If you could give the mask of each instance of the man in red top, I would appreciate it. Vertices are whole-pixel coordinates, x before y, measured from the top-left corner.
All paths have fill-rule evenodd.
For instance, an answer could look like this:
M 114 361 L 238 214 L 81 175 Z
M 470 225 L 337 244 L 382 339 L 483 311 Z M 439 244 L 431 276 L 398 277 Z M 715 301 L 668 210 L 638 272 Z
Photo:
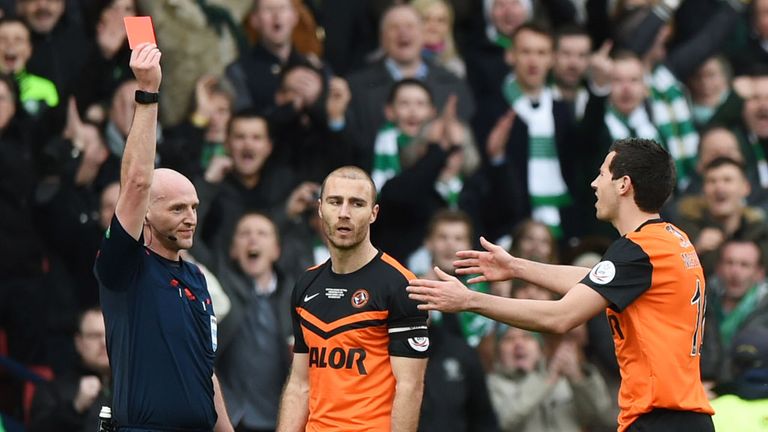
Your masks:
M 712 411 L 700 380 L 700 353 L 705 294 L 704 277 L 696 252 L 686 235 L 674 226 L 660 219 L 659 210 L 672 191 L 675 183 L 674 168 L 669 154 L 653 140 L 627 139 L 615 142 L 591 185 L 597 196 L 596 209 L 598 218 L 612 223 L 622 237 L 612 244 L 601 261 L 591 269 L 538 263 L 511 256 L 500 247 L 480 238 L 485 251 L 463 251 L 458 253 L 457 274 L 480 274 L 468 282 L 493 281 L 520 278 L 563 295 L 558 301 L 542 301 L 499 298 L 469 290 L 455 278 L 436 269 L 440 281 L 414 280 L 408 289 L 412 298 L 424 303 L 419 308 L 446 311 L 470 310 L 517 327 L 537 331 L 563 333 L 605 310 L 611 327 L 623 379 L 619 396 L 619 432 L 669 431 L 714 432 L 711 418 Z

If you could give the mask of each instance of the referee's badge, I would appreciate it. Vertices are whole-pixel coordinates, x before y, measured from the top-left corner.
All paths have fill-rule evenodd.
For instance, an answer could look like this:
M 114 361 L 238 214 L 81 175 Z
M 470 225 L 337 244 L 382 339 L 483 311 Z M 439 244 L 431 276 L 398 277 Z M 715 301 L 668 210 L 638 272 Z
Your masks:
M 616 274 L 616 269 L 614 264 L 610 261 L 601 261 L 593 267 L 589 274 L 589 277 L 591 281 L 597 284 L 604 285 L 610 283 L 614 278 Z
M 210 316 L 211 330 L 211 337 L 212 349 L 215 353 L 217 349 L 217 320 L 216 316 L 212 315 Z

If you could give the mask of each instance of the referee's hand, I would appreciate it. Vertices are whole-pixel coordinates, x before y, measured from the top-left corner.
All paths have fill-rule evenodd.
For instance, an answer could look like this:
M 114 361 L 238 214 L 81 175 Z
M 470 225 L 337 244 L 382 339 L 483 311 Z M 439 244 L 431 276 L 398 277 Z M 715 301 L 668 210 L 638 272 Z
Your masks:
M 161 52 L 155 44 L 144 43 L 139 45 L 132 51 L 130 61 L 130 66 L 137 80 L 139 90 L 155 93 L 158 93 L 162 75 L 160 64 Z

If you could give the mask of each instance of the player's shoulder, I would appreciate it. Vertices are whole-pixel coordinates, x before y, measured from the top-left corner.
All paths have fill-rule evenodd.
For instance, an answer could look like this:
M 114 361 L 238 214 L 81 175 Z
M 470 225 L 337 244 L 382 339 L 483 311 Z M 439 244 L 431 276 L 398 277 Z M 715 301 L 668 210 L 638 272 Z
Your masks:
M 660 219 L 647 222 L 633 232 L 627 234 L 626 238 L 636 244 L 649 255 L 654 255 L 669 252 L 672 248 L 674 250 L 691 248 L 692 246 L 687 234 L 673 224 Z
M 318 276 L 322 274 L 325 268 L 330 265 L 330 259 L 324 262 L 310 267 L 305 270 L 296 280 L 295 287 L 296 285 L 297 290 L 302 291 L 308 287 Z
M 406 284 L 417 277 L 413 273 L 393 257 L 384 252 L 380 252 L 377 256 L 374 263 L 374 271 L 381 276 L 383 280 Z

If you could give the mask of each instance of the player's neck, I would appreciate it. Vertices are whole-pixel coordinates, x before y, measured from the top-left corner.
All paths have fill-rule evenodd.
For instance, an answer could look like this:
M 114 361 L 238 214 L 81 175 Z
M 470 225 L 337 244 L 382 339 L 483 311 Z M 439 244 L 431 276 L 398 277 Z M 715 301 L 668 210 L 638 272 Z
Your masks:
M 369 241 L 364 241 L 354 248 L 346 249 L 330 248 L 331 262 L 333 272 L 339 274 L 346 274 L 355 272 L 367 264 L 377 255 L 378 251 Z
M 622 237 L 623 236 L 635 230 L 648 220 L 661 218 L 660 217 L 659 213 L 649 213 L 636 208 L 632 209 L 628 209 L 622 212 L 626 214 L 621 214 L 621 210 L 619 215 L 613 223 L 614 226 Z

